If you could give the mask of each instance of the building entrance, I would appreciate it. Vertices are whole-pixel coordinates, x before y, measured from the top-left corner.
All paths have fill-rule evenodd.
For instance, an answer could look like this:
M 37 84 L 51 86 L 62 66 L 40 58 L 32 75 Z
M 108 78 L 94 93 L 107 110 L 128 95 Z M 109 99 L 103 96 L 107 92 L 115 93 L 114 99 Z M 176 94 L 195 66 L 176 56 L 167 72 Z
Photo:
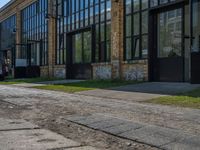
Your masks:
M 91 79 L 92 77 L 92 67 L 91 69 L 92 55 L 92 34 L 91 30 L 87 31 L 84 31 L 68 35 L 68 40 L 71 42 L 66 42 L 69 44 L 70 54 L 70 60 L 68 64 L 67 65 L 67 78 L 76 79 Z
M 189 27 L 186 22 L 188 18 L 187 17 L 187 13 L 188 7 L 179 4 L 178 6 L 171 6 L 167 8 L 159 9 L 154 12 L 151 17 L 153 24 L 153 26 L 149 29 L 153 29 L 151 34 L 150 34 L 153 45 L 150 46 L 150 53 L 151 79 L 154 81 L 178 82 L 189 81 L 189 57 L 190 51 L 188 35 L 187 31 Z

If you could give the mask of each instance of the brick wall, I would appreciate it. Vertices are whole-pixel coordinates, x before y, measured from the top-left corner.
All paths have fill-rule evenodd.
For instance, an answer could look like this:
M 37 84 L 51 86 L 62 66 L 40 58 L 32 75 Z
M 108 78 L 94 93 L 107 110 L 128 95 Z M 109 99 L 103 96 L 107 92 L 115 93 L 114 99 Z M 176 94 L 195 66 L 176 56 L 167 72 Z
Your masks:
M 92 64 L 92 69 L 93 69 L 92 71 L 93 79 L 111 79 L 112 77 L 112 65 L 109 63 L 95 63 L 97 64 Z
M 57 78 L 66 78 L 66 66 L 64 65 L 56 65 L 55 67 L 54 65 L 53 71 L 54 69 L 54 73 L 53 76 Z
M 148 61 L 146 60 L 135 60 L 137 61 L 125 62 L 122 64 L 122 78 L 125 80 L 131 80 L 144 81 L 148 81 Z
M 49 69 L 48 66 L 41 66 L 40 69 L 40 76 L 43 77 L 48 77 L 49 73 Z

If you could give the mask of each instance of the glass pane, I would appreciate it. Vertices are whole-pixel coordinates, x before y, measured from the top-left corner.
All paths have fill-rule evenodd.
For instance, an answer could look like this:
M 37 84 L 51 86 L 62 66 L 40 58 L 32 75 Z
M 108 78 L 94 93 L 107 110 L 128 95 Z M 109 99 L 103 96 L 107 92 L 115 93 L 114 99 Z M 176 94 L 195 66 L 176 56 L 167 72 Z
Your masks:
M 126 36 L 131 36 L 131 15 L 127 16 L 126 17 Z
M 126 41 L 126 59 L 129 60 L 133 57 L 130 56 L 132 56 L 131 47 L 131 38 L 127 38 Z
M 134 45 L 133 49 L 134 47 L 133 56 L 135 58 L 139 58 L 139 48 L 140 42 L 139 44 L 140 41 L 138 37 L 135 37 L 134 40 Z
M 107 22 L 106 29 L 106 40 L 110 40 L 111 38 L 111 22 Z
M 190 54 L 191 56 L 190 51 L 191 47 L 190 44 L 190 40 L 189 38 L 185 38 L 184 43 L 184 51 L 185 55 L 184 53 L 185 58 L 184 56 L 185 66 L 184 64 L 185 68 L 185 80 L 188 81 L 190 80 Z M 190 11 L 189 7 L 190 7 L 189 5 L 185 5 L 184 18 L 185 16 L 184 24 L 185 22 L 184 28 L 185 36 L 189 37 L 190 35 Z
M 198 0 L 194 0 L 193 3 L 192 7 L 193 6 L 192 12 L 193 10 L 192 14 L 193 14 L 192 18 L 193 20 L 192 24 L 193 22 L 192 26 L 193 36 L 193 40 L 192 51 L 195 52 L 199 52 L 200 50 L 200 16 L 199 18 L 200 14 L 200 1 Z
M 144 9 L 148 8 L 148 0 L 142 0 L 142 9 Z
M 99 39 L 100 41 L 99 37 L 99 33 L 100 35 L 99 30 L 99 25 L 96 25 L 96 43 L 95 47 L 96 45 L 95 50 L 95 61 L 98 62 L 99 60 Z
M 131 12 L 131 0 L 126 0 L 126 14 L 130 14 Z
M 74 43 L 73 47 L 74 57 L 74 63 L 82 63 L 82 38 L 81 34 L 77 34 L 75 35 L 74 36 Z
M 91 32 L 85 32 L 84 34 L 83 32 L 84 46 L 84 63 L 90 63 L 91 61 L 91 56 L 92 58 L 91 53 L 92 53 L 91 46 Z
M 148 31 L 148 11 L 144 11 L 143 13 L 142 11 L 142 33 L 147 33 Z
M 40 55 L 39 57 L 40 44 L 38 43 L 36 44 L 31 45 L 31 65 L 40 65 L 39 62 Z
M 153 7 L 158 5 L 158 0 L 150 0 L 150 7 Z
M 134 29 L 133 32 L 134 30 L 134 35 L 138 35 L 139 33 L 140 26 L 140 22 L 139 13 L 136 13 L 134 16 L 134 22 L 133 27 L 134 25 Z
M 134 12 L 139 11 L 140 5 L 140 0 L 132 0 L 134 1 L 134 5 L 133 3 L 134 6 L 133 10 Z
M 110 61 L 110 57 L 111 47 L 110 41 L 107 41 L 106 44 L 107 44 L 106 47 L 107 56 L 106 61 Z
M 23 46 L 16 46 L 16 60 L 15 61 L 16 65 L 15 63 L 16 67 L 24 66 L 27 66 L 27 47 Z
M 103 22 L 100 27 L 100 31 L 101 41 L 105 41 L 105 24 Z
M 158 16 L 158 57 L 170 57 L 181 56 L 182 54 L 182 23 L 181 25 L 182 20 L 182 16 L 180 12 L 182 12 L 182 9 L 178 9 L 170 11 L 161 13 Z M 172 15 L 172 13 L 174 17 L 168 17 Z
M 148 37 L 149 36 L 145 35 L 143 36 L 142 37 L 142 58 L 147 58 L 148 56 Z
M 168 0 L 160 0 L 160 4 L 163 4 L 168 2 Z

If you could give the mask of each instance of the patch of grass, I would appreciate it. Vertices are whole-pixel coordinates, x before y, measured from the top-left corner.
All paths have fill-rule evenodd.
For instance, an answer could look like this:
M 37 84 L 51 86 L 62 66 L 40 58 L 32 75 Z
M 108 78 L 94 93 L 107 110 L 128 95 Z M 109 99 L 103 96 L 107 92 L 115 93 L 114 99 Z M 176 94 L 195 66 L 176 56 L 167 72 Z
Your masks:
M 19 79 L 7 79 L 9 80 L 0 81 L 0 84 L 7 85 L 17 84 L 24 83 L 34 83 L 47 81 L 60 80 L 57 78 L 43 78 L 39 77 L 41 78 L 33 78 Z
M 70 85 L 48 85 L 46 86 L 37 86 L 32 88 L 34 88 L 46 90 L 61 91 L 69 93 L 73 93 L 78 92 L 92 90 L 96 88 L 79 87 Z
M 19 82 L 10 82 L 4 81 L 0 81 L 0 85 L 6 85 L 19 84 Z
M 169 96 L 157 98 L 153 99 L 149 101 L 146 102 L 157 104 L 170 105 L 184 107 L 186 107 L 200 109 L 200 88 L 197 89 L 189 92 L 188 92 L 180 94 L 178 94 L 174 96 Z
M 130 81 L 114 80 L 87 80 L 89 81 L 84 81 L 75 83 L 71 83 L 63 84 L 54 85 L 38 86 L 33 88 L 49 90 L 62 91 L 70 93 L 78 92 L 82 91 L 86 91 L 96 89 L 102 89 L 114 87 L 121 86 L 125 85 L 139 83 L 135 81 Z

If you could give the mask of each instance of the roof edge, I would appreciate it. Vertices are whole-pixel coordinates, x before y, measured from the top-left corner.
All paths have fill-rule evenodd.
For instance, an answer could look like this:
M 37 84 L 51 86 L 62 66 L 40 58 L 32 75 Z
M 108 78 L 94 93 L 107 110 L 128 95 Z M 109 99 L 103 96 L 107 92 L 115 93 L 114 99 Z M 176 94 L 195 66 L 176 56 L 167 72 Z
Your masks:
M 9 2 L 4 5 L 4 6 L 0 8 L 0 12 L 2 12 L 3 11 L 13 3 L 17 0 L 10 0 Z

